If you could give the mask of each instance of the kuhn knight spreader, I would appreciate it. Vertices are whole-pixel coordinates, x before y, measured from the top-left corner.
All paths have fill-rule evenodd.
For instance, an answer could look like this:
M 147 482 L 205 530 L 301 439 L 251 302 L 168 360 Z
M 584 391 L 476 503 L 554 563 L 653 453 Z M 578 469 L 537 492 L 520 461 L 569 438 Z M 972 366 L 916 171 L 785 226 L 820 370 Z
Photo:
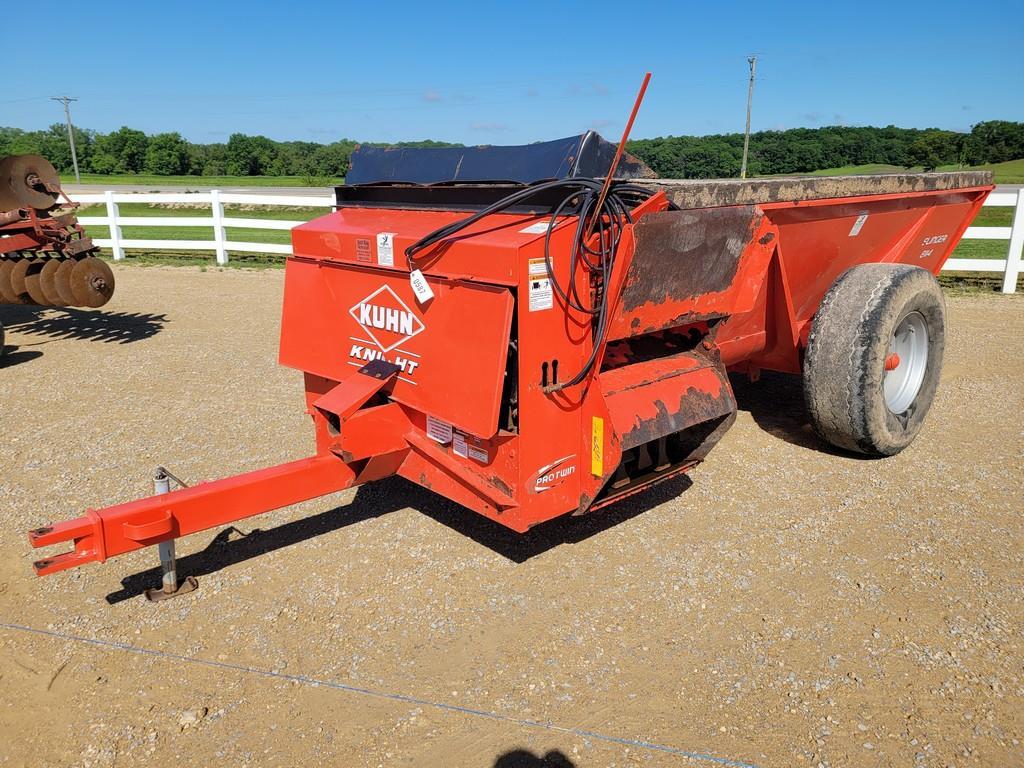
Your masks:
M 557 516 L 588 514 L 691 468 L 706 457 L 734 420 L 737 407 L 727 372 L 755 375 L 763 369 L 804 375 L 810 415 L 822 437 L 846 449 L 877 455 L 895 454 L 914 439 L 937 387 L 943 344 L 943 302 L 935 277 L 991 188 L 991 176 L 979 173 L 685 182 L 651 180 L 638 160 L 612 158 L 615 147 L 590 134 L 527 147 L 356 151 L 348 184 L 337 189 L 337 211 L 293 229 L 293 253 L 287 261 L 279 362 L 304 372 L 307 408 L 316 434 L 316 456 L 103 509 L 29 532 L 32 547 L 74 542 L 74 550 L 35 562 L 40 576 L 107 558 L 374 480 L 398 474 L 520 533 Z M 619 171 L 606 193 L 602 178 L 611 169 Z

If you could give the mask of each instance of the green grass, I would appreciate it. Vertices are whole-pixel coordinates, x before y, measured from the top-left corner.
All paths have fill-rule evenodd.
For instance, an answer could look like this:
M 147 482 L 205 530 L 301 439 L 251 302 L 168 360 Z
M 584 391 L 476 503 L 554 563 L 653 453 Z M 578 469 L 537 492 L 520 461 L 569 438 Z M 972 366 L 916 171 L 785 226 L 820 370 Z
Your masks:
M 996 164 L 989 164 L 973 167 L 968 170 L 984 170 L 993 171 L 996 184 L 1024 184 L 1024 158 Z M 944 166 L 937 169 L 942 171 L 953 170 L 957 170 L 956 166 Z
M 823 169 L 799 175 L 829 176 L 838 175 L 886 174 L 893 173 L 904 173 L 910 171 L 920 171 L 920 168 L 912 169 L 908 169 L 901 166 L 882 164 L 865 164 Z
M 944 171 L 971 170 L 984 170 L 993 171 L 996 184 L 1005 184 L 1024 183 L 1024 159 L 1019 159 L 1002 163 L 960 168 L 954 165 L 940 167 L 935 170 Z M 808 174 L 797 175 L 849 175 L 922 172 L 922 167 L 905 168 L 900 166 L 881 164 L 868 164 L 816 170 Z
M 286 187 L 331 186 L 344 183 L 344 178 L 299 177 L 291 176 L 163 176 L 140 174 L 98 174 L 86 173 L 81 175 L 81 184 L 105 185 L 118 184 L 155 186 L 220 187 Z M 64 184 L 75 183 L 74 174 L 63 174 L 61 178 Z

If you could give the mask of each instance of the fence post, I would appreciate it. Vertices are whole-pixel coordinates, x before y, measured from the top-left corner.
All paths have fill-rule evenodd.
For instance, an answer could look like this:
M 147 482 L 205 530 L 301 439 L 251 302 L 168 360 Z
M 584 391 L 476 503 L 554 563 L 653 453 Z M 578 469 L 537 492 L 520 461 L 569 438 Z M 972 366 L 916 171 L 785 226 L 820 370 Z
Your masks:
M 217 264 L 222 266 L 228 264 L 228 255 L 226 247 L 226 231 L 223 225 L 224 211 L 223 204 L 220 199 L 220 190 L 211 190 L 211 205 L 213 221 L 214 238 L 216 251 L 216 258 Z
M 1018 192 L 1006 262 L 1002 293 L 1014 293 L 1022 265 L 1022 250 L 1024 250 L 1024 187 Z
M 109 225 L 109 230 L 111 242 L 111 248 L 114 260 L 124 260 L 124 250 L 121 244 L 122 238 L 122 234 L 121 229 L 118 223 L 119 210 L 118 206 L 114 201 L 114 191 L 105 191 L 106 206 Z

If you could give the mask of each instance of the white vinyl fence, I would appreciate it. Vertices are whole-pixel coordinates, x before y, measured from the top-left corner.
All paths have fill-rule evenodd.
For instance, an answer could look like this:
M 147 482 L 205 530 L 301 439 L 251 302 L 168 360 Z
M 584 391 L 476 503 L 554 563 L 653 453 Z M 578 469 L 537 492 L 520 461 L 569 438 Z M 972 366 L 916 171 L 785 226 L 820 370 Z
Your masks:
M 291 245 L 232 241 L 227 240 L 226 228 L 288 230 L 305 222 L 224 216 L 224 204 L 236 204 L 258 206 L 318 207 L 333 209 L 333 196 L 272 195 L 227 193 L 216 190 L 209 192 L 157 193 L 131 193 L 107 192 L 75 195 L 73 199 L 83 204 L 106 204 L 107 216 L 81 216 L 78 221 L 87 226 L 105 226 L 109 228 L 110 239 L 94 239 L 97 245 L 111 249 L 115 260 L 123 259 L 125 249 L 215 251 L 217 264 L 227 265 L 229 251 L 283 254 L 291 253 Z M 963 239 L 1008 240 L 1007 256 L 1003 259 L 950 258 L 944 266 L 944 271 L 1003 273 L 1003 293 L 1014 293 L 1022 267 L 1022 251 L 1024 247 L 1024 188 L 1015 192 L 993 192 L 983 205 L 1015 208 L 1011 227 L 968 227 Z M 210 205 L 210 217 L 125 217 L 119 215 L 118 203 L 178 203 L 196 207 Z M 122 238 L 121 228 L 130 226 L 159 227 L 212 227 L 212 240 L 143 240 Z
M 231 217 L 225 215 L 224 204 L 260 206 L 321 207 L 329 210 L 334 208 L 334 195 L 315 196 L 227 193 L 215 190 L 208 192 L 156 193 L 129 193 L 113 192 L 74 194 L 73 200 L 84 205 L 105 203 L 107 216 L 79 216 L 78 221 L 85 226 L 105 226 L 109 228 L 110 239 L 93 238 L 97 245 L 111 249 L 115 260 L 122 260 L 126 249 L 202 251 L 213 250 L 218 264 L 227 265 L 229 248 L 237 252 L 287 254 L 292 250 L 289 244 L 228 241 L 226 229 L 230 227 L 252 229 L 289 230 L 305 221 Z M 122 227 L 212 227 L 212 240 L 147 240 L 123 238 Z M 210 216 L 120 216 L 119 203 L 170 204 L 186 204 L 190 207 L 210 206 Z
M 1022 267 L 1022 250 L 1024 250 L 1024 187 L 1014 192 L 992 192 L 983 204 L 987 207 L 1015 207 L 1011 227 L 968 227 L 963 235 L 963 239 L 1009 240 L 1007 255 L 1005 259 L 976 259 L 950 258 L 943 267 L 943 271 L 984 272 L 1004 273 L 1002 292 L 1007 293 L 1014 293 Z

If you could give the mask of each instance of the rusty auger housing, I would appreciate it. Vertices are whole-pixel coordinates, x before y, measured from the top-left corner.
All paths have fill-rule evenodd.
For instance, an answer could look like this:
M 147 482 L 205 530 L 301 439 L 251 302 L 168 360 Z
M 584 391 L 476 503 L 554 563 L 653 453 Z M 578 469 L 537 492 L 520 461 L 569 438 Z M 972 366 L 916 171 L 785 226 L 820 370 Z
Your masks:
M 76 205 L 62 193 L 58 174 L 49 162 L 36 154 L 0 157 L 0 304 L 25 304 L 56 307 L 74 306 L 99 307 L 108 302 L 114 291 L 114 278 L 111 269 L 95 255 L 98 250 L 75 218 Z
M 833 179 L 679 183 L 644 179 L 650 172 L 630 157 L 601 209 L 595 207 L 597 179 L 608 170 L 610 153 L 598 136 L 588 135 L 522 148 L 484 148 L 355 153 L 349 185 L 337 188 L 337 211 L 293 229 L 293 252 L 287 262 L 279 362 L 302 371 L 317 450 L 312 458 L 97 511 L 29 533 L 33 547 L 73 541 L 75 550 L 36 562 L 37 574 L 53 573 L 379 478 L 398 474 L 520 533 L 560 515 L 590 513 L 692 468 L 705 458 L 734 420 L 737 407 L 727 372 L 755 374 L 763 368 L 798 374 L 813 314 L 836 277 L 853 264 L 905 261 L 937 273 L 992 186 L 982 173 Z

